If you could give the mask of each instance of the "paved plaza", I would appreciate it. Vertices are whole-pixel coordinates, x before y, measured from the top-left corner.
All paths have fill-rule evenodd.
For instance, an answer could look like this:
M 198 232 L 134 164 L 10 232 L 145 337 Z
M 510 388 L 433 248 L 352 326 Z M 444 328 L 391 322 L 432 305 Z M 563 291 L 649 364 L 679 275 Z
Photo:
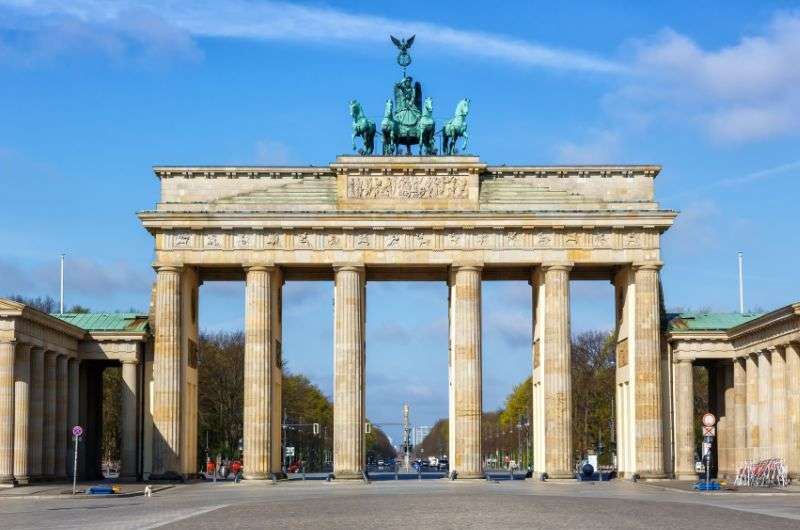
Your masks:
M 800 525 L 800 490 L 756 494 L 740 493 L 699 494 L 666 489 L 656 485 L 615 481 L 604 483 L 505 481 L 494 482 L 478 481 L 411 480 L 407 481 L 378 481 L 368 485 L 352 482 L 291 481 L 273 485 L 261 482 L 182 485 L 158 492 L 153 497 L 49 499 L 16 495 L 0 497 L 0 515 L 6 528 L 187 528 L 420 528 L 577 528 L 581 527 L 679 529 L 685 528 L 728 529 L 748 528 L 795 529 Z

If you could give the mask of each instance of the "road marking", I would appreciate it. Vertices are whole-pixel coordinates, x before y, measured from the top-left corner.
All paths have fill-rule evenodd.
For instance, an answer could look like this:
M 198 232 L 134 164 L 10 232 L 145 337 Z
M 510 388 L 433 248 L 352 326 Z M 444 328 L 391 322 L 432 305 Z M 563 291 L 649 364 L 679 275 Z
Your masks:
M 157 519 L 150 524 L 142 525 L 141 518 L 130 526 L 116 527 L 120 528 L 155 529 L 161 527 L 187 519 L 208 513 L 228 506 L 231 504 L 223 504 L 214 506 L 202 508 L 191 508 L 170 513 L 157 515 Z

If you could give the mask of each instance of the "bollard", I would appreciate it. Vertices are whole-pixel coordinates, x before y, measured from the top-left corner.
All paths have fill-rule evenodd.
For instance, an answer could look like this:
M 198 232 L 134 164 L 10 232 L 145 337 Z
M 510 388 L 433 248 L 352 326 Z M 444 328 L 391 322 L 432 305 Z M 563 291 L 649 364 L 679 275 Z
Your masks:
M 509 480 L 513 481 L 514 479 L 513 469 L 511 468 L 509 468 Z
M 397 463 L 395 466 L 395 480 L 399 480 L 399 466 Z
M 421 465 L 417 468 L 418 474 L 418 480 L 422 481 L 421 476 Z
M 303 465 L 302 470 L 302 480 L 305 481 L 306 479 L 306 470 L 305 465 Z

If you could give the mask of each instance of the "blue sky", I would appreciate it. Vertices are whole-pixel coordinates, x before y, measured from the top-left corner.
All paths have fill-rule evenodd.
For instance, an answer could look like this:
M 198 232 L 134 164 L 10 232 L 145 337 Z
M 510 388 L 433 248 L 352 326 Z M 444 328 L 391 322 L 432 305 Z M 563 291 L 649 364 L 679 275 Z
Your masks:
M 67 252 L 67 301 L 101 309 L 146 308 L 151 280 L 152 241 L 133 214 L 156 203 L 158 187 L 150 168 L 156 164 L 325 164 L 349 149 L 348 101 L 356 96 L 375 119 L 399 72 L 387 34 L 417 34 L 410 71 L 434 100 L 438 119 L 449 117 L 459 98 L 471 97 L 471 150 L 490 163 L 658 163 L 665 168 L 655 182 L 662 206 L 682 211 L 675 226 L 663 237 L 663 281 L 668 306 L 733 310 L 737 307 L 736 251 L 745 251 L 746 305 L 768 309 L 799 300 L 800 237 L 796 227 L 800 169 L 800 5 L 792 2 L 593 3 L 508 2 L 491 11 L 479 2 L 353 2 L 69 1 L 0 0 L 0 179 L 4 203 L 0 215 L 0 294 L 57 295 L 58 253 Z M 368 287 L 368 413 L 375 421 L 398 421 L 403 399 L 410 400 L 415 423 L 425 424 L 446 413 L 446 289 L 439 284 L 375 283 Z M 492 410 L 530 369 L 529 286 L 512 282 L 484 284 L 484 407 Z M 306 373 L 328 393 L 331 387 L 331 284 L 296 283 L 286 285 L 285 350 L 290 369 Z M 573 282 L 573 326 L 576 331 L 611 327 L 613 311 L 609 284 Z M 206 329 L 228 329 L 242 326 L 242 285 L 204 285 L 201 320 Z

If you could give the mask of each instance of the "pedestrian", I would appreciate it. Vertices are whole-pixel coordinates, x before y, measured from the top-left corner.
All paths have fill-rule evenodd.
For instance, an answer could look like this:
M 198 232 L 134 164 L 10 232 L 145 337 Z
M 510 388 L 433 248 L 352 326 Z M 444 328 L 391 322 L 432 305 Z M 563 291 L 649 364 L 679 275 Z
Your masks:
M 231 471 L 234 475 L 234 483 L 238 483 L 241 479 L 241 474 L 242 466 L 240 460 L 234 460 L 231 466 Z

